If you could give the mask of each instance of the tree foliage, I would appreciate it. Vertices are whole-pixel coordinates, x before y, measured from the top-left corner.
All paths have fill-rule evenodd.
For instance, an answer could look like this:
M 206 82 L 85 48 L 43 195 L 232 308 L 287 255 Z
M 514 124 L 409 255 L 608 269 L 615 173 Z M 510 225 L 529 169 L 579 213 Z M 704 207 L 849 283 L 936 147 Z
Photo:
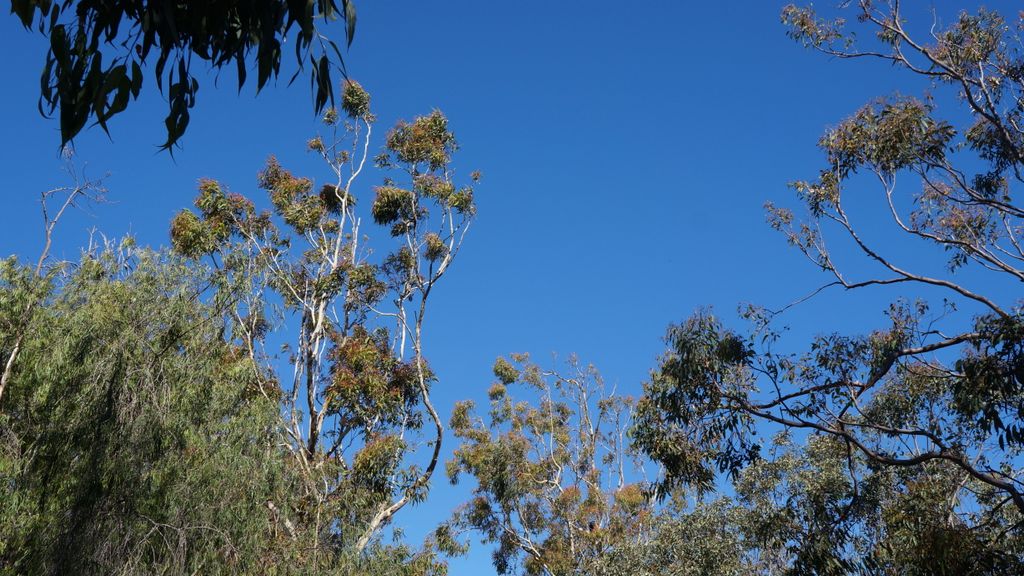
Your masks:
M 732 330 L 706 311 L 669 330 L 667 353 L 639 402 L 637 436 L 641 449 L 666 467 L 666 484 L 709 488 L 720 471 L 736 476 L 748 466 L 764 466 L 759 429 L 774 425 L 806 438 L 811 453 L 823 446 L 846 456 L 840 467 L 846 486 L 831 491 L 831 503 L 796 524 L 816 528 L 795 540 L 793 571 L 801 573 L 1010 573 L 1022 570 L 1019 529 L 1024 509 L 1020 458 L 1024 439 L 1019 423 L 1024 414 L 1021 302 L 999 292 L 973 288 L 1023 281 L 1021 238 L 1023 212 L 1014 196 L 1021 184 L 1024 60 L 1011 27 L 995 12 L 962 13 L 953 24 L 922 41 L 910 33 L 898 3 L 864 2 L 845 8 L 857 12 L 857 21 L 876 33 L 872 45 L 850 31 L 842 18 L 822 19 L 809 8 L 787 7 L 781 17 L 795 40 L 835 57 L 880 59 L 931 82 L 936 89 L 950 89 L 971 120 L 963 124 L 940 117 L 940 98 L 887 97 L 863 107 L 820 138 L 827 164 L 816 179 L 793 183 L 805 214 L 768 204 L 768 223 L 833 279 L 828 285 L 853 290 L 884 286 L 933 290 L 944 297 L 939 307 L 923 298 L 897 300 L 888 308 L 886 327 L 861 336 L 831 332 L 816 337 L 803 353 L 784 352 L 778 313 L 752 307 L 743 312 L 752 327 L 745 333 Z M 850 215 L 849 205 L 867 202 L 865 187 L 878 186 L 879 210 L 889 215 L 895 232 L 946 255 L 945 271 L 931 272 L 923 261 L 898 264 L 891 242 L 880 243 Z M 836 232 L 881 273 L 860 279 L 838 263 L 846 254 L 836 249 Z
M 471 186 L 456 187 L 450 160 L 457 147 L 446 118 L 439 111 L 399 124 L 387 134 L 385 150 L 371 161 L 368 149 L 375 119 L 370 111 L 368 94 L 356 82 L 345 81 L 342 99 L 342 116 L 332 108 L 323 117 L 328 136 L 318 135 L 307 146 L 327 162 L 332 180 L 317 187 L 310 178 L 295 176 L 271 157 L 257 179 L 273 209 L 258 213 L 253 202 L 211 180 L 201 180 L 195 206 L 198 212 L 183 210 L 171 224 L 171 239 L 176 251 L 194 259 L 211 259 L 219 271 L 218 299 L 234 301 L 227 313 L 231 340 L 244 350 L 261 376 L 259 390 L 268 398 L 281 403 L 283 438 L 303 475 L 301 515 L 314 525 L 311 549 L 363 550 L 403 506 L 423 501 L 439 459 L 443 436 L 442 419 L 431 402 L 430 389 L 436 377 L 426 362 L 423 330 L 429 297 L 458 254 L 475 212 Z M 387 173 L 369 201 L 361 202 L 354 186 L 371 162 Z M 358 206 L 365 204 L 375 223 L 386 228 L 392 239 L 368 245 Z M 284 370 L 275 367 L 280 360 L 268 347 L 285 340 Z M 371 252 L 390 250 L 382 259 L 370 260 Z
M 577 574 L 607 551 L 617 541 L 632 539 L 650 520 L 649 502 L 639 484 L 627 482 L 625 474 L 628 447 L 625 435 L 631 404 L 629 398 L 609 394 L 595 370 L 570 359 L 568 374 L 542 370 L 524 355 L 513 355 L 514 365 L 501 357 L 493 367 L 497 379 L 489 391 L 491 406 L 488 423 L 474 415 L 472 401 L 456 405 L 450 424 L 456 437 L 464 440 L 447 465 L 450 480 L 455 484 L 464 473 L 477 481 L 473 499 L 456 514 L 453 523 L 456 528 L 476 530 L 498 546 L 493 559 L 498 572 L 506 575 L 521 563 L 525 574 Z M 515 402 L 508 388 L 513 385 L 522 386 L 536 397 L 536 405 L 526 401 Z
M 472 401 L 457 404 L 450 425 L 462 442 L 448 462 L 448 475 L 453 484 L 468 476 L 476 482 L 470 499 L 458 509 L 442 531 L 449 536 L 470 531 L 494 546 L 493 563 L 499 573 L 549 576 L 643 574 L 667 574 L 714 576 L 760 573 L 780 545 L 774 540 L 755 541 L 753 516 L 735 500 L 719 497 L 691 501 L 683 490 L 672 490 L 667 506 L 658 503 L 655 478 L 650 478 L 629 434 L 634 427 L 635 400 L 608 388 L 595 368 L 570 357 L 563 370 L 543 369 L 523 354 L 513 354 L 510 361 L 500 357 L 494 365 L 496 380 L 489 389 L 490 405 L 487 421 L 476 415 Z
M 354 184 L 371 162 L 369 94 L 351 80 L 343 85 L 342 114 L 330 108 L 324 116 L 328 136 L 316 136 L 307 146 L 327 162 L 333 182 L 318 187 L 270 159 L 258 179 L 271 209 L 258 211 L 255 203 L 209 179 L 200 180 L 194 211 L 184 210 L 171 223 L 172 254 L 137 250 L 132 243 L 87 252 L 79 264 L 52 264 L 46 256 L 56 216 L 47 218 L 47 248 L 35 269 L 7 259 L 0 270 L 0 351 L 5 365 L 0 476 L 13 495 L 0 505 L 0 572 L 119 573 L 439 574 L 445 569 L 433 537 L 418 548 L 380 538 L 397 511 L 424 498 L 441 449 L 443 425 L 428 396 L 436 377 L 426 362 L 422 334 L 428 298 L 457 255 L 475 210 L 471 186 L 455 187 L 450 160 L 457 147 L 440 111 L 396 126 L 376 163 L 389 173 L 360 214 Z M 390 255 L 375 258 L 359 225 L 370 213 L 388 232 L 374 247 Z M 61 212 L 92 189 L 82 185 L 68 190 Z M 386 199 L 394 189 L 403 200 L 397 206 Z
M 310 1 L 282 0 L 186 2 L 149 2 L 141 0 L 94 2 L 67 0 L 12 0 L 11 10 L 27 29 L 35 29 L 49 39 L 50 46 L 43 67 L 39 108 L 46 115 L 58 110 L 62 146 L 72 140 L 91 120 L 107 132 L 109 120 L 123 111 L 142 91 L 146 63 L 155 60 L 152 75 L 160 92 L 166 96 L 170 108 L 164 122 L 168 136 L 161 149 L 171 149 L 185 133 L 200 86 L 193 67 L 193 58 L 203 60 L 214 72 L 234 66 L 240 91 L 245 83 L 251 66 L 255 65 L 257 91 L 279 76 L 286 42 L 293 41 L 298 74 L 308 66 L 317 114 L 333 99 L 332 68 L 344 71 L 342 55 L 336 43 L 322 33 L 323 24 L 340 17 L 346 21 L 346 39 L 350 45 L 355 31 L 355 6 L 351 0 L 324 0 Z
M 193 302 L 204 280 L 177 260 L 146 252 L 123 258 L 123 252 L 106 251 L 85 256 L 77 269 L 46 287 L 48 295 L 31 323 L 18 371 L 5 401 L 2 474 L 5 486 L 12 488 L 3 510 L 0 569 L 14 573 L 137 573 L 162 568 L 176 573 L 249 571 L 276 556 L 266 502 L 275 501 L 290 482 L 268 439 L 275 406 L 252 394 L 252 377 L 243 354 L 217 338 L 217 316 Z M 24 290 L 24 271 L 8 259 L 3 266 L 4 301 Z
M 33 318 L 0 422 L 0 479 L 9 491 L 0 502 L 0 573 L 137 574 L 141 573 L 280 574 L 433 574 L 442 568 L 430 550 L 415 551 L 403 545 L 374 544 L 362 557 L 339 552 L 325 559 L 306 546 L 312 527 L 302 516 L 304 475 L 280 444 L 277 402 L 260 393 L 262 376 L 242 347 L 224 340 L 222 310 L 195 302 L 213 281 L 209 271 L 167 254 L 112 247 L 84 255 L 80 263 L 49 281 L 31 284 L 32 274 L 9 259 L 0 266 L 0 302 L 7 304 L 24 297 L 25 291 L 44 291 L 45 297 Z
M 492 563 L 501 575 L 987 575 L 1024 573 L 1024 309 L 1016 291 L 1024 277 L 1023 210 L 1014 196 L 1024 180 L 1024 61 L 1014 31 L 993 11 L 964 14 L 923 41 L 912 33 L 898 2 L 842 4 L 873 37 L 855 36 L 845 21 L 789 5 L 781 14 L 792 39 L 834 57 L 880 59 L 930 83 L 932 91 L 918 98 L 896 95 L 869 102 L 820 138 L 825 165 L 814 178 L 793 183 L 799 207 L 768 206 L 768 223 L 828 276 L 828 283 L 792 305 L 837 289 L 898 289 L 880 328 L 862 335 L 827 330 L 802 344 L 785 335 L 784 312 L 749 306 L 740 312 L 748 327 L 735 328 L 706 309 L 669 328 L 658 364 L 636 399 L 608 388 L 595 368 L 572 357 L 558 369 L 544 369 L 523 353 L 496 360 L 486 415 L 470 400 L 457 403 L 447 423 L 458 443 L 446 464 L 449 481 L 470 484 L 466 500 L 417 547 L 406 544 L 395 519 L 426 498 L 448 434 L 431 393 L 442 377 L 427 364 L 426 320 L 433 294 L 457 257 L 476 214 L 473 184 L 458 184 L 452 162 L 459 145 L 440 111 L 395 124 L 377 155 L 370 152 L 375 119 L 370 96 L 357 82 L 345 80 L 338 108 L 326 107 L 322 131 L 306 144 L 329 168 L 325 183 L 294 174 L 271 156 L 257 177 L 262 200 L 231 192 L 217 180 L 200 179 L 193 209 L 182 210 L 170 223 L 171 252 L 138 249 L 131 240 L 87 250 L 77 263 L 52 263 L 48 256 L 54 228 L 64 210 L 103 191 L 94 181 L 44 193 L 45 248 L 34 268 L 11 258 L 0 262 L 0 485 L 0 574 L 55 573 L 445 574 L 444 556 L 464 553 L 473 534 L 493 548 Z M 203 41 L 195 29 L 167 44 L 165 7 L 79 4 L 74 26 L 62 27 L 71 3 L 14 2 L 26 26 L 47 15 L 41 29 L 95 53 L 118 40 L 117 18 L 148 18 L 127 36 L 140 44 L 118 67 L 159 48 L 158 69 L 193 52 L 219 66 L 265 48 L 266 36 Z M 56 43 L 45 79 L 68 61 L 102 77 L 101 103 L 83 113 L 104 124 L 138 87 L 92 61 L 67 60 L 68 45 Z M 281 9 L 269 39 L 308 27 L 292 5 L 257 4 Z M 872 201 L 893 223 L 887 240 L 853 216 Z M 893 236 L 935 253 L 901 264 Z M 305 16 L 318 19 L 337 7 L 307 2 Z M 372 168 L 382 172 L 374 187 L 361 185 Z M 60 192 L 67 199 L 55 213 L 45 211 Z M 279 56 L 271 52 L 268 77 L 276 75 Z M 874 266 L 850 267 L 851 254 Z

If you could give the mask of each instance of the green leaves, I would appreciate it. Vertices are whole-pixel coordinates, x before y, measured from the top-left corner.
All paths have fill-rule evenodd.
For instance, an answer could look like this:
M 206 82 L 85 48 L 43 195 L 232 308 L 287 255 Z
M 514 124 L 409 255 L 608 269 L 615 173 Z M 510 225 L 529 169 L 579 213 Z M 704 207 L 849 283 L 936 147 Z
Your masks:
M 34 20 L 37 4 L 44 17 L 49 11 L 49 2 L 40 2 L 37 0 L 12 0 L 11 7 L 11 12 L 17 15 L 26 29 L 30 29 Z
M 86 573 L 90 572 L 187 573 L 223 566 L 243 572 L 264 570 L 275 562 L 266 499 L 288 506 L 279 489 L 290 481 L 282 470 L 286 462 L 265 430 L 272 429 L 275 408 L 260 395 L 247 395 L 253 372 L 247 356 L 236 355 L 218 335 L 218 312 L 193 299 L 204 280 L 202 270 L 185 268 L 177 257 L 140 250 L 127 267 L 119 255 L 107 252 L 88 255 L 39 307 L 38 319 L 24 344 L 24 367 L 13 379 L 0 421 L 0 481 L 6 487 L 0 517 L 0 570 L 21 573 Z M 173 534 L 190 553 L 177 555 L 163 544 Z M 7 314 L 0 285 L 0 318 Z
M 913 98 L 895 98 L 862 108 L 821 139 L 820 145 L 828 154 L 829 163 L 840 181 L 864 165 L 886 174 L 893 174 L 899 170 L 914 166 L 937 166 L 943 163 L 950 143 L 956 134 L 955 129 L 947 122 L 932 118 L 932 107 Z
M 344 18 L 346 22 L 346 32 L 347 46 L 351 46 L 354 39 L 355 33 L 356 21 L 357 17 L 355 3 L 351 0 L 343 0 L 344 14 Z
M 211 236 L 198 217 L 192 212 L 188 210 L 182 210 L 172 220 L 170 232 L 171 242 L 175 251 L 189 258 L 197 259 L 213 250 L 214 246 Z
M 806 46 L 818 48 L 830 46 L 834 42 L 843 38 L 843 27 L 845 23 L 843 19 L 827 20 L 818 17 L 812 7 L 800 7 L 790 4 L 783 8 L 781 15 L 781 21 L 788 28 L 787 35 Z
M 406 449 L 405 443 L 400 437 L 387 435 L 372 439 L 354 456 L 352 474 L 354 482 L 357 486 L 368 490 L 382 500 L 391 496 L 391 488 L 388 484 L 390 478 L 400 464 Z
M 389 225 L 401 221 L 408 221 L 416 219 L 416 199 L 413 192 L 393 186 L 378 186 L 376 190 L 376 196 L 372 206 L 372 213 L 375 223 L 382 225 Z
M 412 415 L 419 403 L 417 373 L 415 367 L 394 357 L 389 347 L 389 334 L 383 329 L 370 333 L 362 326 L 355 326 L 350 335 L 334 345 L 329 353 L 330 365 L 330 383 L 326 390 L 331 413 L 336 414 L 352 428 L 371 438 L 387 426 L 400 426 L 405 418 L 412 429 L 418 428 L 419 420 Z
M 503 384 L 507 386 L 516 381 L 519 377 L 519 371 L 510 363 L 505 358 L 499 357 L 495 362 L 492 370 L 494 374 L 499 380 Z
M 461 443 L 447 464 L 448 477 L 454 485 L 464 474 L 476 480 L 472 498 L 456 511 L 449 525 L 477 531 L 485 541 L 497 546 L 492 555 L 495 567 L 501 574 L 592 574 L 591 567 L 600 563 L 610 551 L 648 538 L 652 507 L 643 484 L 627 484 L 623 476 L 615 483 L 616 474 L 632 475 L 623 444 L 633 400 L 607 391 L 596 369 L 570 357 L 565 374 L 539 368 L 524 354 L 513 354 L 495 361 L 493 370 L 497 379 L 488 391 L 492 403 L 488 423 L 474 415 L 472 401 L 457 403 L 449 424 Z M 514 400 L 510 387 L 515 383 L 519 392 Z
M 955 410 L 984 433 L 996 436 L 1001 450 L 1012 450 L 1024 445 L 1024 425 L 1019 424 L 1024 420 L 1024 321 L 1021 317 L 1001 318 L 988 316 L 978 319 L 977 327 L 981 337 L 974 342 L 972 347 L 954 364 L 958 376 L 952 380 L 952 405 Z
M 312 178 L 296 176 L 271 156 L 257 178 L 258 187 L 266 192 L 273 212 L 257 213 L 252 202 L 211 180 L 200 180 L 194 211 L 182 211 L 170 226 L 175 251 L 194 259 L 210 260 L 216 268 L 214 301 L 225 309 L 225 331 L 243 354 L 260 363 L 259 385 L 251 390 L 279 403 L 278 443 L 302 464 L 301 483 L 293 487 L 299 500 L 287 532 L 306 527 L 316 534 L 310 557 L 323 559 L 371 554 L 381 531 L 400 508 L 424 501 L 438 462 L 444 427 L 428 396 L 436 379 L 422 353 L 421 328 L 427 296 L 458 250 L 468 215 L 449 206 L 449 197 L 455 192 L 447 162 L 428 174 L 399 160 L 389 167 L 403 170 L 412 186 L 400 187 L 385 177 L 371 205 L 357 207 L 352 185 L 365 166 L 373 117 L 369 95 L 356 82 L 346 82 L 341 109 L 349 119 L 342 124 L 334 107 L 323 116 L 331 136 L 314 136 L 306 146 L 329 163 L 331 181 L 315 185 Z M 360 224 L 368 218 L 364 210 L 394 235 L 405 235 L 380 257 Z M 292 327 L 296 331 L 281 357 L 266 351 L 267 343 Z M 438 564 L 415 559 L 406 571 L 411 574 L 431 573 Z M 285 356 L 292 369 L 278 377 L 275 368 Z M 417 184 L 419 175 L 429 175 L 429 190 Z M 415 461 L 426 452 L 426 464 Z M 435 210 L 433 222 L 427 206 Z
M 123 2 L 105 3 L 75 1 L 13 0 L 12 9 L 27 29 L 38 19 L 38 30 L 50 38 L 50 47 L 44 63 L 38 109 L 48 116 L 59 109 L 62 146 L 75 138 L 91 119 L 109 134 L 108 121 L 125 110 L 141 94 L 144 67 L 151 52 L 158 55 L 153 73 L 159 91 L 167 97 L 169 110 L 164 120 L 167 137 L 160 150 L 171 150 L 185 134 L 200 86 L 192 67 L 200 59 L 216 72 L 231 64 L 236 71 L 239 91 L 247 80 L 247 68 L 254 63 L 257 71 L 257 93 L 280 74 L 283 42 L 295 43 L 296 76 L 308 67 L 317 115 L 334 99 L 332 69 L 338 68 L 345 75 L 342 54 L 332 41 L 321 38 L 317 28 L 339 15 L 346 20 L 346 37 L 350 45 L 355 33 L 355 8 L 352 0 L 342 0 L 340 11 L 335 0 L 258 0 L 254 2 L 227 0 L 203 2 L 127 0 Z
M 752 353 L 738 336 L 724 329 L 716 318 L 702 311 L 681 324 L 670 326 L 666 340 L 668 347 L 658 369 L 644 386 L 644 394 L 639 402 L 633 435 L 637 448 L 665 467 L 666 471 L 660 492 L 664 496 L 675 486 L 693 486 L 699 491 L 711 490 L 715 479 L 715 468 L 734 476 L 743 466 L 759 457 L 759 447 L 751 437 L 751 420 L 740 408 L 747 394 L 746 367 Z
M 434 233 L 428 233 L 424 238 L 423 258 L 431 262 L 435 262 L 445 257 L 449 251 L 448 244 L 447 246 L 438 234 Z

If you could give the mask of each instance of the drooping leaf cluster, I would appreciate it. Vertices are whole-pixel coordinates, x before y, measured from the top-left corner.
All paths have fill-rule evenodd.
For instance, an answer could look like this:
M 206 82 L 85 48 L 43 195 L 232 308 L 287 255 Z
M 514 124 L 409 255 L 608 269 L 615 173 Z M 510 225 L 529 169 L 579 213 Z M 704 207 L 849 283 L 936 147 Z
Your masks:
M 45 115 L 58 110 L 62 146 L 72 140 L 91 119 L 107 132 L 109 120 L 126 109 L 142 90 L 146 64 L 153 62 L 152 78 L 170 106 L 164 122 L 168 139 L 160 147 L 170 150 L 185 133 L 200 88 L 193 60 L 203 60 L 213 72 L 233 67 L 241 90 L 253 65 L 257 71 L 257 92 L 279 76 L 288 41 L 293 43 L 298 70 L 292 80 L 308 66 L 317 114 L 334 99 L 332 69 L 344 70 L 342 55 L 336 43 L 325 36 L 323 29 L 330 20 L 345 19 L 347 44 L 353 40 L 356 18 L 352 0 L 318 0 L 314 1 L 278 0 L 239 1 L 229 0 L 156 2 L 140 0 L 97 2 L 74 0 L 12 0 L 11 10 L 27 29 L 37 29 L 50 43 L 43 70 L 39 108 Z

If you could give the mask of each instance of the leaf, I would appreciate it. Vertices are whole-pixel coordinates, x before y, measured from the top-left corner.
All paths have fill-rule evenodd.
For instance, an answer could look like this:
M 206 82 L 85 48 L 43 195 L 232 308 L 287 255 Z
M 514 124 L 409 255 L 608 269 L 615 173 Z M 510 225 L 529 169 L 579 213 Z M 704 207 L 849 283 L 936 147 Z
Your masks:
M 97 123 L 109 137 L 106 121 L 110 118 L 126 109 L 131 89 L 131 83 L 128 78 L 126 65 L 122 64 L 113 67 L 105 73 L 102 87 L 96 98 L 94 109 Z M 110 93 L 114 93 L 113 101 L 110 101 Z
M 107 111 L 106 116 L 108 118 L 112 117 L 124 111 L 127 107 L 132 91 L 132 83 L 126 74 L 123 73 L 119 76 L 116 94 L 113 101 Z
M 34 3 L 27 0 L 12 0 L 12 4 L 11 11 L 17 15 L 26 29 L 30 28 L 34 17 L 35 8 Z
M 58 25 L 51 30 L 50 44 L 51 52 L 56 60 L 63 66 L 67 65 L 68 61 L 68 41 L 64 25 Z
M 50 13 L 50 22 L 49 26 L 51 30 L 57 25 L 59 17 L 61 13 L 61 9 L 60 5 L 52 5 Z M 40 32 L 45 32 L 45 20 L 41 19 L 39 24 L 39 28 Z M 46 11 L 45 5 L 41 10 L 45 16 Z
M 318 115 L 321 112 L 329 99 L 333 100 L 333 95 L 330 74 L 330 60 L 326 55 L 322 55 L 319 60 L 317 73 L 314 76 L 317 83 L 317 88 L 315 104 L 315 110 Z
M 131 90 L 132 96 L 137 99 L 140 92 L 143 80 L 143 73 L 139 64 L 134 60 L 132 61 Z
M 353 0 L 343 0 L 345 13 L 347 46 L 350 47 L 354 39 L 355 29 L 357 17 L 355 5 Z
M 155 74 L 159 91 L 163 93 L 163 72 L 168 59 L 169 53 L 162 51 L 157 61 L 155 69 Z
M 239 55 L 235 57 L 236 62 L 238 81 L 238 89 L 239 93 L 240 93 L 245 83 L 247 74 L 246 68 L 246 64 L 243 57 Z
M 54 65 L 57 61 L 50 55 L 48 55 L 45 63 L 43 72 L 40 79 L 41 89 L 41 95 L 39 101 L 40 112 L 43 113 L 42 106 L 44 101 L 48 104 L 51 112 L 54 108 L 56 96 L 51 89 L 50 81 Z
M 257 87 L 257 93 L 266 85 L 272 74 L 278 69 L 280 56 L 280 43 L 274 38 L 272 42 L 266 45 L 261 45 L 257 53 L 257 68 L 258 72 Z
M 341 53 L 338 47 L 334 41 L 328 39 L 327 43 L 332 49 L 337 57 L 339 66 L 341 70 L 343 77 L 347 79 L 348 77 L 347 71 L 345 65 L 344 58 Z
M 188 73 L 190 55 L 204 59 L 218 73 L 233 60 L 237 71 L 239 93 L 244 86 L 251 66 L 257 69 L 257 93 L 279 75 L 284 42 L 294 41 L 299 72 L 306 74 L 305 66 L 311 64 L 315 107 L 317 114 L 333 99 L 331 68 L 334 63 L 347 79 L 344 57 L 336 42 L 323 38 L 330 47 L 310 57 L 320 23 L 334 20 L 339 14 L 345 18 L 347 47 L 353 43 L 357 16 L 353 0 L 277 0 L 262 2 L 191 3 L 156 0 L 149 2 L 81 2 L 46 0 L 11 0 L 11 11 L 27 29 L 37 26 L 50 44 L 40 84 L 39 110 L 45 115 L 61 108 L 61 132 L 66 143 L 83 125 L 93 120 L 104 128 L 109 119 L 126 109 L 142 92 L 146 56 L 155 48 L 159 55 L 154 70 L 157 90 L 164 94 L 164 84 L 174 91 L 168 125 L 176 131 L 188 121 L 182 110 L 194 106 L 197 84 Z M 104 70 L 98 65 L 97 54 L 124 66 Z M 174 142 L 178 135 L 172 131 L 164 145 Z M 177 72 L 166 69 L 177 60 Z

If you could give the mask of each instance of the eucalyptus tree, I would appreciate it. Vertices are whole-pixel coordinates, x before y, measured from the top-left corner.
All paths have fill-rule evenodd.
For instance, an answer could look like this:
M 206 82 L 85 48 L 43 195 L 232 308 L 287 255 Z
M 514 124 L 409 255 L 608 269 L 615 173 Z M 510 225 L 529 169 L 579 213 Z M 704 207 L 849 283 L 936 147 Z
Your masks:
M 208 179 L 200 183 L 195 212 L 184 210 L 172 221 L 171 236 L 175 250 L 190 257 L 209 260 L 219 271 L 218 299 L 236 299 L 229 308 L 231 340 L 245 350 L 260 381 L 259 393 L 281 405 L 279 429 L 304 482 L 299 489 L 300 508 L 279 511 L 293 525 L 307 526 L 308 547 L 327 556 L 342 551 L 362 551 L 404 506 L 424 500 L 440 456 L 445 427 L 429 395 L 436 376 L 426 363 L 424 331 L 430 297 L 456 258 L 475 214 L 472 186 L 456 186 L 451 161 L 457 145 L 446 118 L 438 111 L 395 126 L 386 136 L 384 151 L 371 159 L 370 145 L 375 119 L 369 107 L 369 96 L 356 82 L 345 82 L 339 111 L 328 109 L 324 117 L 325 133 L 308 141 L 309 150 L 321 156 L 329 168 L 330 180 L 317 186 L 311 179 L 295 176 L 271 158 L 259 176 L 259 185 L 268 195 L 273 210 L 258 212 L 251 201 Z M 356 185 L 373 164 L 387 173 L 371 198 L 361 199 Z M 370 243 L 362 218 L 370 217 L 394 239 Z M 284 341 L 282 356 L 272 350 Z M 366 214 L 356 205 L 369 204 Z M 391 250 L 384 258 L 372 255 Z
M 665 488 L 679 483 L 711 490 L 720 471 L 735 475 L 764 456 L 759 436 L 773 425 L 821 443 L 828 439 L 846 455 L 845 471 L 851 487 L 837 518 L 859 522 L 861 527 L 821 542 L 829 548 L 808 570 L 834 564 L 844 554 L 880 566 L 881 573 L 917 573 L 908 566 L 965 566 L 974 560 L 975 574 L 1021 570 L 1021 522 L 1024 517 L 1024 310 L 1017 294 L 1024 275 L 1023 210 L 1017 197 L 1024 163 L 1024 64 L 1017 29 L 995 12 L 962 13 L 945 29 L 935 23 L 922 39 L 914 34 L 900 3 L 864 1 L 844 5 L 872 35 L 856 35 L 842 18 L 822 19 L 809 8 L 786 7 L 781 15 L 791 37 L 806 46 L 834 57 L 880 60 L 932 85 L 927 97 L 888 96 L 868 104 L 824 134 L 819 143 L 826 161 L 817 178 L 793 183 L 804 212 L 768 204 L 768 222 L 832 279 L 813 296 L 834 285 L 849 291 L 889 286 L 917 298 L 896 300 L 887 312 L 886 326 L 864 336 L 832 332 L 815 337 L 806 353 L 788 353 L 776 313 L 751 307 L 743 314 L 753 325 L 747 334 L 731 330 L 707 311 L 669 329 L 668 350 L 638 405 L 637 445 L 666 467 Z M 945 266 L 933 271 L 926 257 L 908 260 L 891 238 L 880 243 L 870 226 L 859 224 L 848 206 L 872 199 L 876 210 L 891 222 L 893 234 L 915 242 L 908 246 L 946 256 Z M 877 530 L 877 549 L 847 548 L 867 526 Z M 840 264 L 850 253 L 863 257 L 879 274 L 864 276 L 866 268 Z M 885 497 L 871 500 L 868 488 L 885 477 L 893 485 Z M 954 107 L 943 119 L 942 104 Z M 842 240 L 852 251 L 836 250 Z
M 347 44 L 351 44 L 355 29 L 355 4 L 350 0 L 319 0 L 315 1 L 277 0 L 240 1 L 236 0 L 152 2 L 143 0 L 121 0 L 113 2 L 92 2 L 76 0 L 11 0 L 11 10 L 28 30 L 34 29 L 49 39 L 49 48 L 43 65 L 39 108 L 45 115 L 58 111 L 62 146 L 72 140 L 91 119 L 107 132 L 109 120 L 126 109 L 142 90 L 147 62 L 155 60 L 152 76 L 159 91 L 166 96 L 170 108 L 164 122 L 168 138 L 161 147 L 170 150 L 186 132 L 199 89 L 193 60 L 202 60 L 215 72 L 234 69 L 239 90 L 244 86 L 251 66 L 255 65 L 257 92 L 278 77 L 287 42 L 293 42 L 298 74 L 308 67 L 317 114 L 333 99 L 332 71 L 344 71 L 344 62 L 337 44 L 326 35 L 324 28 L 331 20 L 344 19 Z
M 650 520 L 650 507 L 640 485 L 626 475 L 629 457 L 626 429 L 632 405 L 630 399 L 608 391 L 594 368 L 570 359 L 567 373 L 543 370 L 524 355 L 512 355 L 513 364 L 501 357 L 493 367 L 497 380 L 488 391 L 491 401 L 488 422 L 475 415 L 472 400 L 458 403 L 449 422 L 455 435 L 463 441 L 448 464 L 449 479 L 456 484 L 463 474 L 475 478 L 474 497 L 455 514 L 450 529 L 454 532 L 469 529 L 480 533 L 485 541 L 497 544 L 493 561 L 499 573 L 508 574 L 521 564 L 525 574 L 578 574 L 583 567 L 607 551 L 613 542 L 639 534 Z M 535 402 L 515 401 L 508 387 L 517 383 L 535 396 Z
M 739 504 L 723 497 L 694 504 L 682 491 L 675 491 L 667 505 L 656 502 L 645 463 L 631 446 L 630 433 L 635 400 L 606 386 L 596 369 L 571 357 L 562 369 L 543 369 L 523 354 L 513 354 L 510 361 L 500 357 L 494 366 L 495 380 L 488 392 L 491 404 L 486 419 L 477 415 L 472 400 L 458 403 L 449 423 L 461 443 L 447 464 L 449 478 L 455 484 L 468 477 L 474 484 L 472 495 L 439 530 L 439 543 L 467 534 L 479 536 L 485 544 L 493 545 L 493 564 L 500 574 L 555 575 L 615 575 L 622 574 L 737 575 L 757 572 L 760 565 L 752 555 L 751 540 L 745 536 L 747 515 Z

